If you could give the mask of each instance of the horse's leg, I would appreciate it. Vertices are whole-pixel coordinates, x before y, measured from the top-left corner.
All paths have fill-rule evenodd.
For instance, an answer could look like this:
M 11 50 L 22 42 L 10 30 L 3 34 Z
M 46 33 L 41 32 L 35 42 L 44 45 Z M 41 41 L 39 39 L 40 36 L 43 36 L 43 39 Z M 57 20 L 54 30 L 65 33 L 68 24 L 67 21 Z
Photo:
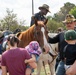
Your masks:
M 45 63 L 46 62 L 42 61 L 45 73 L 45 75 L 47 75 L 46 68 L 45 67 Z
M 54 59 L 54 60 L 51 64 L 51 74 L 54 75 L 55 75 L 55 69 L 56 59 Z
M 54 59 L 54 61 L 49 65 L 50 69 L 50 71 L 51 75 L 55 75 L 55 69 L 56 59 Z
M 48 59 L 48 64 L 50 72 L 50 75 L 51 75 L 51 65 L 50 67 L 51 64 L 49 60 Z
M 37 63 L 37 75 L 40 75 L 42 64 L 42 60 L 39 60 Z

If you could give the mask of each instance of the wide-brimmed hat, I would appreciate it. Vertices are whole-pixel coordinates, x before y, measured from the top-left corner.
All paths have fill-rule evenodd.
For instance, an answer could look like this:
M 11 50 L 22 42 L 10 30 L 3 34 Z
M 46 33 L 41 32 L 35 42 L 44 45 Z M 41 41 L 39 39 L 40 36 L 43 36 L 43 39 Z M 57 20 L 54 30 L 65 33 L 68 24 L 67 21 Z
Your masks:
M 44 4 L 38 8 L 41 10 L 42 9 L 46 9 L 47 11 L 51 13 L 49 9 L 49 6 L 46 4 Z
M 37 41 L 33 41 L 29 43 L 30 44 L 25 47 L 25 48 L 28 52 L 32 54 L 36 54 L 39 55 L 40 53 L 40 49 L 39 51 L 40 47 L 39 49 L 39 43 Z
M 67 23 L 76 21 L 75 17 L 73 15 L 69 14 L 67 14 L 64 21 L 61 22 L 66 23 Z
M 64 36 L 65 40 L 76 40 L 76 32 L 73 30 L 69 30 L 65 32 Z

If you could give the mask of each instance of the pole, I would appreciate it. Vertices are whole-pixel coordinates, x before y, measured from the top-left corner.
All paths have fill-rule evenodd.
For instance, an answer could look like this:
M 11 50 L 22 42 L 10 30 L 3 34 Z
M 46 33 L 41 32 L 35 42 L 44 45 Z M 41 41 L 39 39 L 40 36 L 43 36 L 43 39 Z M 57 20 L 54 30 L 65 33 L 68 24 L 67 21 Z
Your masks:
M 34 15 L 34 1 L 32 0 L 32 15 Z

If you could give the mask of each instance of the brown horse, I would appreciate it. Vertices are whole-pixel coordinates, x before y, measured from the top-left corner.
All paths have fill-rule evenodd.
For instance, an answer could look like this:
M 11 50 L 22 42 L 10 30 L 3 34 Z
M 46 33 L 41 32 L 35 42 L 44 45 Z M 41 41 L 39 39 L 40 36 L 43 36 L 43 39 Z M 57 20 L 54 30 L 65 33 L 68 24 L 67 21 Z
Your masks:
M 46 27 L 47 19 L 45 22 L 41 21 L 37 21 L 36 19 L 35 24 L 25 31 L 21 32 L 18 38 L 20 39 L 19 47 L 23 47 L 23 48 L 27 45 L 32 41 L 38 41 L 39 44 L 41 48 L 47 48 L 50 49 L 50 47 L 47 41 L 48 37 L 48 33 L 47 26 Z M 45 50 L 46 50 L 47 49 L 45 49 Z
M 48 42 L 48 30 L 47 30 L 47 26 L 46 26 L 47 20 L 44 23 L 43 21 L 37 21 L 37 20 L 35 20 L 35 24 L 25 31 L 26 31 L 20 32 L 19 36 L 18 37 L 20 39 L 19 47 L 23 47 L 24 48 L 25 46 L 28 45 L 31 41 L 38 41 L 39 44 L 42 50 L 44 48 L 47 51 L 47 50 L 50 50 L 50 51 L 52 55 L 55 55 L 55 53 L 50 46 Z M 40 70 L 41 67 L 39 67 L 39 66 L 41 66 L 40 62 L 41 63 L 42 58 L 45 58 L 45 55 L 43 56 L 44 53 L 42 53 L 39 59 L 40 59 L 39 62 L 37 63 L 38 64 L 38 70 Z M 52 61 L 52 57 L 51 57 L 50 62 Z M 39 75 L 40 74 L 40 72 L 37 73 Z M 48 58 L 48 54 L 46 58 Z M 49 60 L 47 59 L 46 61 Z M 42 56 L 43 56 L 43 57 Z M 53 75 L 53 74 L 52 74 Z

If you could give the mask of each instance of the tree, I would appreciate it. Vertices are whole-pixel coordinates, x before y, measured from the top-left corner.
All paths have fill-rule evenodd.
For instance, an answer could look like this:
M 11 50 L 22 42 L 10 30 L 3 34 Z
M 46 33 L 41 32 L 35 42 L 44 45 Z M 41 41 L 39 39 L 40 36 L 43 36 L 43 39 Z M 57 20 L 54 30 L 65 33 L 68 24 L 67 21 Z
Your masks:
M 20 22 L 17 20 L 17 14 L 15 14 L 13 13 L 13 10 L 11 11 L 8 8 L 6 9 L 6 13 L 7 13 L 6 16 L 2 20 L 0 20 L 2 28 L 3 27 L 3 30 L 4 30 L 8 28 L 9 30 L 14 31 L 16 29 L 21 27 L 23 29 L 25 28 L 26 29 L 26 27 L 25 26 L 23 26 L 25 22 L 25 20 L 24 21 L 20 21 Z M 22 27 L 21 26 L 22 26 Z M 22 27 L 23 27 L 23 28 Z
M 74 15 L 75 19 L 76 17 L 76 5 L 75 7 L 71 9 L 69 13 L 73 15 Z
M 65 3 L 63 7 L 61 7 L 59 12 L 55 13 L 53 17 L 53 20 L 60 22 L 64 20 L 66 15 L 67 14 L 68 14 L 70 10 L 74 7 L 76 6 L 72 3 L 68 2 L 66 3 Z
M 53 16 L 48 15 L 47 18 L 48 20 L 53 18 L 51 17 Z
M 64 27 L 63 23 L 55 21 L 56 20 L 50 20 L 50 18 L 47 24 L 48 30 L 51 32 L 57 32 L 57 30 L 60 26 L 61 27 L 64 29 Z

